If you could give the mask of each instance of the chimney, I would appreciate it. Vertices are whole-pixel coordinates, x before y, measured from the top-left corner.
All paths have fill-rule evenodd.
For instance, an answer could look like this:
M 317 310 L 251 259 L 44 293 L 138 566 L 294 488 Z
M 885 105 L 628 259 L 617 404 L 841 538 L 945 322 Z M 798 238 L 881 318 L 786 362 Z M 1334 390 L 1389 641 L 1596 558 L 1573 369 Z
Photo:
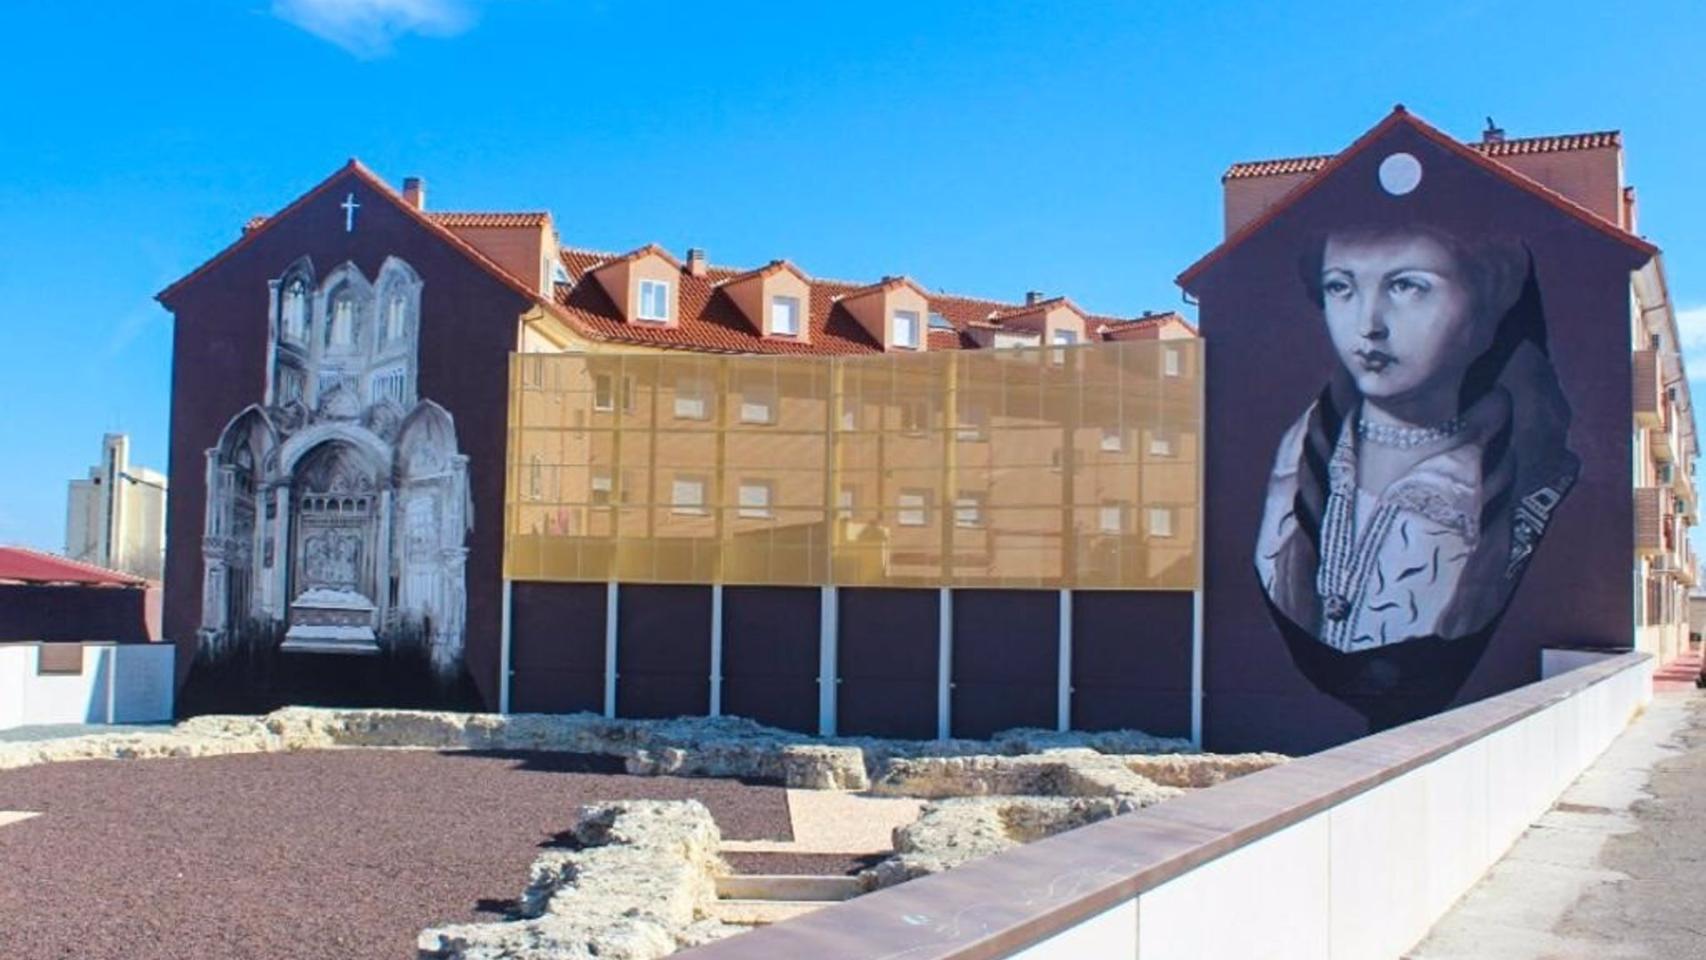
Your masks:
M 687 250 L 687 267 L 690 275 L 696 277 L 705 277 L 708 272 L 708 264 L 705 249 L 694 247 Z
M 426 197 L 424 180 L 419 177 L 406 177 L 403 182 L 403 199 L 416 210 L 422 211 L 426 210 Z
M 1032 306 L 1040 302 L 1045 299 L 1044 293 L 1040 291 L 1032 290 L 1026 292 L 1025 297 L 1025 305 Z
M 1482 143 L 1486 144 L 1501 143 L 1505 141 L 1506 137 L 1504 129 L 1496 126 L 1492 117 L 1488 116 L 1486 119 L 1487 123 L 1486 128 L 1483 132 Z

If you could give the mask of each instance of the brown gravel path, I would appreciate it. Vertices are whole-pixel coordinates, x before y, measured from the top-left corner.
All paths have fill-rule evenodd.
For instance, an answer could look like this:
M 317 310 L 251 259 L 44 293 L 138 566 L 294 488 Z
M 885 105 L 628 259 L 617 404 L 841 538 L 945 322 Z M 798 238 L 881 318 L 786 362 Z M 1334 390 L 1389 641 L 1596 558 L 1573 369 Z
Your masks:
M 520 891 L 537 850 L 571 825 L 577 804 L 611 799 L 700 799 L 730 839 L 790 839 L 785 789 L 720 780 L 635 777 L 609 772 L 611 760 L 559 754 L 484 755 L 414 751 L 347 750 L 178 760 L 94 761 L 55 764 L 0 773 L 0 810 L 40 811 L 42 816 L 0 828 L 0 957 L 4 960 L 266 960 L 309 957 L 327 960 L 413 957 L 416 933 L 434 923 L 493 918 Z

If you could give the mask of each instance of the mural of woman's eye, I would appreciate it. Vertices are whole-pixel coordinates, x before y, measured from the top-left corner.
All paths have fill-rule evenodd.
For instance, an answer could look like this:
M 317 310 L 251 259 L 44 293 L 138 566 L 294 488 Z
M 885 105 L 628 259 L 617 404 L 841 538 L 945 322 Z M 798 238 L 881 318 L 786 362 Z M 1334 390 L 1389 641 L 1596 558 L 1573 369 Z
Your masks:
M 1390 280 L 1388 284 L 1388 291 L 1396 299 L 1408 299 L 1413 300 L 1422 298 L 1432 290 L 1432 285 L 1426 278 L 1415 275 L 1401 275 Z
M 1347 299 L 1353 291 L 1353 286 L 1348 280 L 1340 276 L 1334 275 L 1323 279 L 1321 288 L 1324 295 L 1337 299 Z

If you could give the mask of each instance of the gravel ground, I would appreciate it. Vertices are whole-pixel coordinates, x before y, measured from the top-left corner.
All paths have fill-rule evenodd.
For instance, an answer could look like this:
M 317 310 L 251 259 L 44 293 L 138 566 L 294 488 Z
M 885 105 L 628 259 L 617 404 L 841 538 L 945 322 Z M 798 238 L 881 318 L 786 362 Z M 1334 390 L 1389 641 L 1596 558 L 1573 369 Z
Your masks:
M 0 810 L 40 811 L 42 815 L 0 830 L 0 958 L 42 960 L 246 960 L 250 958 L 408 958 L 419 930 L 437 923 L 494 918 L 520 890 L 533 857 L 571 825 L 578 804 L 611 799 L 700 799 L 729 839 L 791 839 L 785 789 L 723 780 L 633 777 L 613 772 L 608 758 L 546 753 L 498 754 L 342 750 L 177 760 L 94 761 L 53 764 L 0 773 Z

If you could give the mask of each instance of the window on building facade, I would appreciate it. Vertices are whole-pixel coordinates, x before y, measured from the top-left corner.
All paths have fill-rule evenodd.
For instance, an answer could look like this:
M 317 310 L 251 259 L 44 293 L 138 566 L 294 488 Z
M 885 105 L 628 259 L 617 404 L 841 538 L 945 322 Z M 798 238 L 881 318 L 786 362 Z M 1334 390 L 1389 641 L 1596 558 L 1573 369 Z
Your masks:
M 406 300 L 403 294 L 393 292 L 388 299 L 385 308 L 385 317 L 381 333 L 381 343 L 388 343 L 403 339 L 406 331 Z
M 1151 435 L 1149 446 L 1149 451 L 1152 456 L 1161 457 L 1169 457 L 1173 455 L 1173 441 L 1170 435 L 1160 430 L 1155 430 Z
M 1124 448 L 1123 431 L 1118 427 L 1103 427 L 1101 432 L 1100 449 L 1104 452 L 1121 452 Z
M 742 480 L 738 492 L 738 516 L 742 518 L 762 519 L 771 517 L 771 503 L 773 488 L 771 482 L 759 480 Z
M 607 473 L 594 473 L 590 481 L 590 503 L 596 506 L 605 506 L 610 504 L 613 484 L 611 476 Z
M 961 491 L 955 501 L 955 526 L 962 528 L 977 528 L 983 526 L 983 514 L 984 496 L 980 493 L 969 491 Z
M 614 377 L 609 374 L 594 374 L 593 407 L 594 411 L 607 412 L 613 411 L 615 407 L 614 384 Z
M 773 296 L 771 300 L 771 333 L 776 335 L 797 336 L 800 330 L 800 300 L 794 297 L 782 296 Z
M 349 347 L 353 345 L 357 338 L 355 305 L 353 295 L 346 290 L 335 295 L 331 304 L 326 339 L 327 346 L 332 348 Z
M 1051 344 L 1059 346 L 1069 346 L 1078 343 L 1076 331 L 1070 329 L 1056 328 L 1051 335 Z
M 767 385 L 747 385 L 742 391 L 739 412 L 740 422 L 750 424 L 769 424 L 775 422 L 775 411 L 776 397 L 774 388 Z
M 1162 350 L 1163 374 L 1168 377 L 1177 377 L 1182 375 L 1182 359 L 1180 351 L 1174 348 L 1168 347 Z
M 674 513 L 684 515 L 703 515 L 706 511 L 706 482 L 703 477 L 693 476 L 679 476 L 673 481 L 672 488 L 671 506 Z
M 389 400 L 401 406 L 405 405 L 406 379 L 406 372 L 400 368 L 393 367 L 373 373 L 370 383 L 370 397 L 372 401 Z
M 1102 503 L 1099 509 L 1098 518 L 1098 528 L 1101 533 L 1107 535 L 1119 535 L 1124 533 L 1126 508 L 1120 501 L 1109 500 Z
M 920 345 L 921 330 L 919 313 L 912 311 L 896 310 L 892 318 L 892 334 L 893 346 L 908 349 L 917 349 Z
M 666 281 L 642 280 L 639 283 L 639 306 L 638 319 L 651 322 L 667 322 L 669 318 L 668 309 L 669 285 Z
M 710 387 L 704 380 L 695 378 L 685 378 L 677 382 L 674 397 L 674 416 L 678 419 L 705 420 L 710 419 Z
M 956 431 L 956 438 L 961 441 L 973 442 L 985 439 L 988 422 L 987 410 L 981 404 L 962 402 L 957 406 L 957 418 L 959 422 Z
M 286 285 L 281 302 L 281 323 L 283 336 L 288 342 L 301 343 L 307 339 L 307 313 L 308 307 L 307 286 L 301 278 L 294 278 Z
M 1170 537 L 1174 535 L 1174 520 L 1172 507 L 1150 507 L 1147 511 L 1149 535 L 1153 537 Z
M 907 433 L 921 433 L 929 429 L 930 421 L 930 406 L 928 401 L 923 399 L 901 401 L 899 408 L 901 430 Z
M 922 489 L 902 489 L 897 496 L 897 523 L 902 526 L 925 526 L 928 522 L 930 491 Z
M 837 493 L 837 507 L 838 515 L 843 519 L 851 519 L 857 500 L 857 494 L 856 487 L 852 485 L 842 485 Z

